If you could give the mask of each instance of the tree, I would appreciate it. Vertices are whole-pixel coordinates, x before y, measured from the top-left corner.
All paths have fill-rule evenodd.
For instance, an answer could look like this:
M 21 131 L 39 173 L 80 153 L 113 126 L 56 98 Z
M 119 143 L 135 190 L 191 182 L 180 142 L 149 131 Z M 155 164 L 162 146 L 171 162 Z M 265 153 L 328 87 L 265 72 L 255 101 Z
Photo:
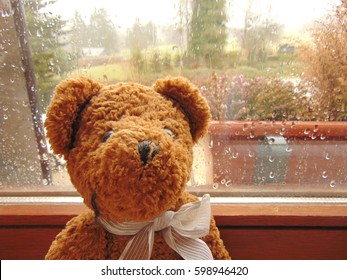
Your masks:
M 86 46 L 89 45 L 88 42 L 90 38 L 89 37 L 89 30 L 87 25 L 84 21 L 81 15 L 77 12 L 76 11 L 74 17 L 72 20 L 72 25 L 70 34 L 71 36 L 71 43 L 73 47 L 74 51 L 78 53 L 81 49 L 81 48 Z
M 106 9 L 102 8 L 100 9 L 95 9 L 93 13 L 90 18 L 89 33 L 90 43 L 90 47 L 103 47 L 107 54 L 112 54 L 118 50 L 118 39 L 116 30 L 114 25 L 110 19 L 107 13 Z
M 347 34 L 347 0 L 342 0 L 342 2 L 336 9 L 334 14 L 319 22 L 313 33 L 313 45 L 304 47 L 302 53 L 302 58 L 305 64 L 305 72 L 304 79 L 310 84 L 312 95 L 312 108 L 317 118 L 327 120 L 347 120 L 347 46 L 346 42 Z
M 281 33 L 282 27 L 271 18 L 271 6 L 269 6 L 269 15 L 265 17 L 264 16 L 253 11 L 253 0 L 249 0 L 248 4 L 248 8 L 245 15 L 244 23 L 244 27 L 241 34 L 242 59 L 252 64 L 259 62 L 265 62 L 267 54 L 267 50 L 270 44 L 278 40 Z
M 189 23 L 191 16 L 191 11 L 190 7 L 192 0 L 180 0 L 178 4 L 177 11 L 177 17 L 178 21 L 176 25 L 176 29 L 178 36 L 177 40 L 178 46 L 182 49 L 187 49 L 189 30 Z
M 45 1 L 41 0 L 25 0 L 24 5 L 27 25 L 29 32 L 29 38 L 32 51 L 32 56 L 39 93 L 43 102 L 40 104 L 43 110 L 49 104 L 50 96 L 57 81 L 56 76 L 58 74 L 62 74 L 62 72 L 67 71 L 67 65 L 68 55 L 63 49 L 64 43 L 61 39 L 66 33 L 64 30 L 65 23 L 60 17 L 44 11 L 47 6 L 56 2 L 56 0 Z
M 204 62 L 209 67 L 216 67 L 221 64 L 225 47 L 227 42 L 227 29 L 226 25 L 227 21 L 227 15 L 225 7 L 226 1 L 224 0 L 217 0 L 213 1 L 207 0 L 194 0 L 192 3 L 192 14 L 190 24 L 188 42 L 188 55 L 198 62 Z
M 128 32 L 128 36 L 127 41 L 131 51 L 131 55 L 134 66 L 137 68 L 138 72 L 142 72 L 145 71 L 146 66 L 145 64 L 146 62 L 142 51 L 151 45 L 154 45 L 156 41 L 156 30 L 155 26 L 152 22 L 148 22 L 146 25 L 142 25 L 139 18 L 137 18 L 132 28 Z

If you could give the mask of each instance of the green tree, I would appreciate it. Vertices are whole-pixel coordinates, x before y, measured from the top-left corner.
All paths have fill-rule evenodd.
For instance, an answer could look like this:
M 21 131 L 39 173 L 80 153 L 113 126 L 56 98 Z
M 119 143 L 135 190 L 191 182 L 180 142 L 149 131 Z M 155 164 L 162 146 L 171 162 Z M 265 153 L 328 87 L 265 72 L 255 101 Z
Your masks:
M 103 8 L 99 9 L 95 9 L 93 13 L 90 18 L 89 33 L 90 43 L 90 47 L 103 47 L 107 54 L 112 54 L 118 51 L 118 40 L 117 33 L 115 27 L 113 23 L 110 19 L 107 13 L 106 9 Z
M 227 29 L 226 25 L 227 21 L 226 4 L 226 0 L 217 0 L 213 1 L 207 0 L 194 0 L 192 3 L 192 14 L 190 24 L 188 40 L 188 55 L 194 59 L 198 63 L 202 62 L 209 67 L 219 67 L 223 59 L 223 55 L 227 41 Z
M 40 105 L 42 110 L 49 104 L 50 96 L 57 82 L 57 75 L 62 73 L 68 70 L 68 54 L 63 49 L 64 43 L 62 40 L 63 35 L 67 35 L 64 29 L 66 22 L 61 19 L 60 16 L 56 16 L 44 10 L 49 5 L 54 4 L 56 0 L 45 1 L 41 0 L 25 0 L 24 5 L 27 25 L 29 32 L 29 38 L 32 51 L 32 56 L 39 92 L 42 102 Z

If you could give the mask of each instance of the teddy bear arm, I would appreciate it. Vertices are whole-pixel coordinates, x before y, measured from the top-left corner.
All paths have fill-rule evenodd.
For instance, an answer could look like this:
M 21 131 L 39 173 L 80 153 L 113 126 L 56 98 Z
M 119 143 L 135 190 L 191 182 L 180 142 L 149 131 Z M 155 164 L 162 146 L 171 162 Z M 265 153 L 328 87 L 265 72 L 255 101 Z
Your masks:
M 220 233 L 216 225 L 214 218 L 212 216 L 210 227 L 210 231 L 208 235 L 202 238 L 203 241 L 207 244 L 211 251 L 214 259 L 217 260 L 230 260 L 231 258 L 228 251 L 227 250 L 224 245 L 223 241 L 220 237 Z
M 56 237 L 44 259 L 68 260 L 99 259 L 105 259 L 107 248 L 107 236 L 102 228 L 94 222 L 94 216 L 91 212 L 87 214 L 82 214 L 70 220 L 67 224 L 64 230 L 61 231 Z

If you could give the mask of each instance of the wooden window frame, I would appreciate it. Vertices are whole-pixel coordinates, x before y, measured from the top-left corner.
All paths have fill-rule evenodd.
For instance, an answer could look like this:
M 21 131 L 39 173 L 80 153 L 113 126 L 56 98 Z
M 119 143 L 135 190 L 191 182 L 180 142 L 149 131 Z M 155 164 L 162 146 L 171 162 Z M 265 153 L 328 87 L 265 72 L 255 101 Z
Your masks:
M 347 204 L 279 204 L 275 203 L 267 204 L 257 204 L 212 204 L 212 211 L 217 223 L 226 246 L 234 259 L 347 259 Z M 87 209 L 83 203 L 68 203 L 32 204 L 0 204 L 0 259 L 42 259 L 55 236 L 64 226 L 68 220 Z

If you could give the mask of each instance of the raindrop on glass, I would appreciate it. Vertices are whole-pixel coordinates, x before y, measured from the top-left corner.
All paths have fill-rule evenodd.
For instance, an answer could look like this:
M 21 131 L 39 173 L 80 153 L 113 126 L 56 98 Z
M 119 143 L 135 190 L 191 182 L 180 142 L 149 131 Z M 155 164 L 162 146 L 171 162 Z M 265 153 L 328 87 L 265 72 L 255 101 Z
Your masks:
M 269 156 L 269 162 L 274 162 L 275 158 L 273 156 Z
M 323 171 L 322 176 L 323 178 L 327 178 L 328 176 L 328 175 L 327 171 Z
M 42 181 L 43 185 L 48 185 L 48 180 L 47 179 L 43 179 Z
M 293 151 L 293 149 L 292 148 L 288 146 L 286 149 L 287 150 L 285 151 L 289 153 Z
M 273 179 L 275 177 L 274 172 L 270 172 L 269 177 L 269 178 Z
M 40 144 L 42 148 L 46 148 L 46 144 L 44 140 L 42 140 L 44 139 L 40 140 Z
M 330 183 L 330 187 L 332 187 L 332 188 L 336 186 L 337 185 L 335 180 L 332 180 Z
M 250 150 L 248 153 L 248 156 L 252 158 L 253 156 L 254 158 L 255 153 L 254 152 Z
M 218 190 L 219 184 L 218 183 L 214 183 L 212 186 L 212 188 L 216 190 L 217 188 Z

